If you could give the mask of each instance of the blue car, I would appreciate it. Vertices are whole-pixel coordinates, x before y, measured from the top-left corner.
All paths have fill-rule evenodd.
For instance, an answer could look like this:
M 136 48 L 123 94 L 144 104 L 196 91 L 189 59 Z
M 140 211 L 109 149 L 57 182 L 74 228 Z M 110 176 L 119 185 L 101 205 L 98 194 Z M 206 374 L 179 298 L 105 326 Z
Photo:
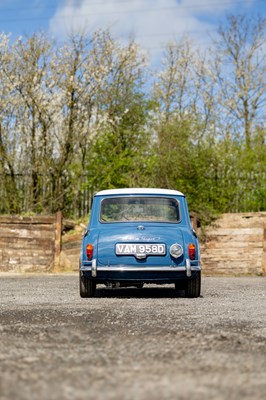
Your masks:
M 80 257 L 80 297 L 85 298 L 94 296 L 97 284 L 104 284 L 109 287 L 118 287 L 135 286 L 141 289 L 144 284 L 174 284 L 177 290 L 184 289 L 187 297 L 199 297 L 201 289 L 201 273 L 199 244 L 197 236 L 191 225 L 187 203 L 185 195 L 178 191 L 164 189 L 136 188 L 105 190 L 99 192 L 94 196 L 89 224 L 83 236 Z

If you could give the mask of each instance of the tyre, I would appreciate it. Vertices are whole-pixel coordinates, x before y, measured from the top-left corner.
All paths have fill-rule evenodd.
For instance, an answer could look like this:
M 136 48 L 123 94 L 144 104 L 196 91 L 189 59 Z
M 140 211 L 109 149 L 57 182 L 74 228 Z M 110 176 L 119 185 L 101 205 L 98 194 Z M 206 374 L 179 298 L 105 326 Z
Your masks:
M 142 289 L 144 285 L 144 284 L 145 283 L 141 283 L 134 285 L 137 287 L 135 288 Z
M 185 292 L 186 297 L 191 298 L 195 298 L 200 296 L 201 288 L 201 272 L 199 271 L 196 276 L 196 277 L 191 279 L 187 281 L 186 285 Z
M 80 285 L 80 297 L 85 298 L 93 297 L 95 293 L 96 287 L 96 283 L 89 279 L 84 276 L 80 270 L 80 279 L 79 277 Z
M 185 286 L 184 282 L 181 280 L 177 282 L 175 282 L 175 290 L 180 291 L 180 290 L 184 290 Z

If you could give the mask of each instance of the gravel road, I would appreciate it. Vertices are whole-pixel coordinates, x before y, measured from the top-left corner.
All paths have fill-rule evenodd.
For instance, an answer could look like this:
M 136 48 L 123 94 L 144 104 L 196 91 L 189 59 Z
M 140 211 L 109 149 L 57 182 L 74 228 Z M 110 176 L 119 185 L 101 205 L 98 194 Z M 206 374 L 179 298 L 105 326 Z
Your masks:
M 253 399 L 266 399 L 266 277 L 231 278 L 203 277 L 202 297 L 195 299 L 186 299 L 181 292 L 176 294 L 172 286 L 146 286 L 142 289 L 108 289 L 100 286 L 94 299 L 80 299 L 78 288 L 78 277 L 74 275 L 0 275 L 1 294 L 0 323 L 0 400 L 48 399 L 65 400 L 101 399 L 110 400 L 216 399 Z

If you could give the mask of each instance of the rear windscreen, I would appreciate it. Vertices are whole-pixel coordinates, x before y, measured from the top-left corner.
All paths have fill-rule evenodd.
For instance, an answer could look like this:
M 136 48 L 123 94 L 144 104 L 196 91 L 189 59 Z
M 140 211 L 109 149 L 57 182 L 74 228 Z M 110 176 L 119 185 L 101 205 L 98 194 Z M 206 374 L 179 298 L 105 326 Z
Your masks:
M 167 222 L 176 223 L 180 221 L 179 205 L 176 199 L 161 197 L 145 197 L 141 196 L 127 197 L 119 197 L 107 198 L 101 201 L 100 221 L 108 223 L 117 222 L 131 222 L 135 221 L 158 222 Z

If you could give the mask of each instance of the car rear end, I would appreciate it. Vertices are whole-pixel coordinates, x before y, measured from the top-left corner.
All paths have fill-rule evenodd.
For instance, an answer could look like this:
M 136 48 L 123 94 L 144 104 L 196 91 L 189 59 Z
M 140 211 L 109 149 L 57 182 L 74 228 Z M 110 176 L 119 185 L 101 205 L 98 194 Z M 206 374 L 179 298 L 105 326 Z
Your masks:
M 183 283 L 193 280 L 200 274 L 199 249 L 197 237 L 193 233 L 190 223 L 185 198 L 182 193 L 174 191 L 140 189 L 136 192 L 124 191 L 107 191 L 101 192 L 94 198 L 94 207 L 88 232 L 84 236 L 81 255 L 81 275 L 95 283 L 103 283 L 116 286 L 139 285 L 146 283 L 173 283 L 178 287 Z

